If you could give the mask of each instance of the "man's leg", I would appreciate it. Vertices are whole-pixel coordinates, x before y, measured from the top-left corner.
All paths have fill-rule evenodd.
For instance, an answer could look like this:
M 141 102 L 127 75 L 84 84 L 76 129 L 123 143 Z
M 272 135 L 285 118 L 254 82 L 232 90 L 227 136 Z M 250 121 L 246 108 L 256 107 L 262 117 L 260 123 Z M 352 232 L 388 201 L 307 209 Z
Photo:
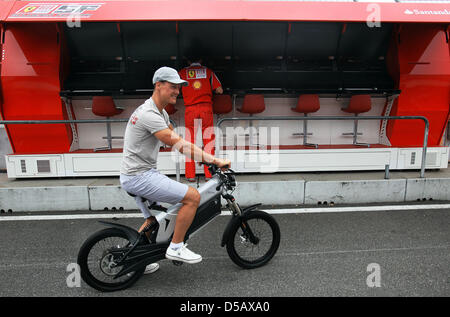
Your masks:
M 122 182 L 122 187 L 129 192 L 144 198 L 150 201 L 166 202 L 171 204 L 182 203 L 177 215 L 175 223 L 174 234 L 172 238 L 172 242 L 166 252 L 166 258 L 173 260 L 182 261 L 189 263 L 197 263 L 202 260 L 201 256 L 187 249 L 183 242 L 188 229 L 191 225 L 200 202 L 200 195 L 196 189 L 171 179 L 155 170 L 151 170 L 133 178 L 131 183 L 126 183 Z M 147 220 L 151 215 L 145 216 L 149 212 L 143 207 L 144 216 Z M 142 200 L 136 200 L 139 206 Z
M 175 226 L 174 233 L 171 244 L 169 246 L 166 252 L 166 258 L 171 260 L 180 261 L 192 264 L 200 262 L 203 258 L 201 256 L 187 249 L 184 243 L 184 239 L 187 231 L 192 223 L 198 206 L 200 201 L 200 195 L 196 189 L 190 187 L 182 201 L 183 205 L 180 209 L 177 216 Z
M 145 219 L 145 221 L 139 229 L 138 231 L 139 233 L 143 231 L 145 227 L 149 226 L 149 225 L 155 221 L 156 221 L 156 218 L 154 216 L 148 217 L 150 218 Z M 148 239 L 150 239 L 151 232 L 149 231 L 148 231 L 145 233 Z
M 186 233 L 192 223 L 195 216 L 196 211 L 200 202 L 200 195 L 196 189 L 190 186 L 184 198 L 181 202 L 183 205 L 180 209 L 177 216 L 175 226 L 172 242 L 176 244 L 183 242 Z
M 152 263 L 148 265 L 147 265 L 144 271 L 144 274 L 150 274 L 156 272 L 159 268 L 159 264 L 157 263 Z M 150 216 L 152 217 L 147 218 L 144 223 L 137 232 L 141 232 L 145 227 L 149 225 L 153 222 L 157 220 L 156 219 L 154 216 Z M 147 239 L 150 239 L 150 236 L 151 232 L 149 231 L 146 232 Z

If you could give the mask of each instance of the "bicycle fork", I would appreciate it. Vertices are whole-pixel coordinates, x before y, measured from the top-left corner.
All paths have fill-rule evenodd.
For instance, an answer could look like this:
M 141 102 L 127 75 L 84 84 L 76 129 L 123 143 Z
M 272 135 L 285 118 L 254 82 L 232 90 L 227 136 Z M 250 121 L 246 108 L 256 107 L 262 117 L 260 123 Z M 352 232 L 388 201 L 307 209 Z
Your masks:
M 255 244 L 255 245 L 259 243 L 259 238 L 256 237 L 245 219 L 242 219 L 240 226 L 243 233 L 241 236 L 244 240 L 248 238 L 251 243 Z M 226 195 L 222 195 L 227 202 L 227 206 L 230 210 L 234 216 L 241 217 L 242 217 L 242 211 L 240 207 L 236 202 L 233 196 L 229 194 L 224 194 Z

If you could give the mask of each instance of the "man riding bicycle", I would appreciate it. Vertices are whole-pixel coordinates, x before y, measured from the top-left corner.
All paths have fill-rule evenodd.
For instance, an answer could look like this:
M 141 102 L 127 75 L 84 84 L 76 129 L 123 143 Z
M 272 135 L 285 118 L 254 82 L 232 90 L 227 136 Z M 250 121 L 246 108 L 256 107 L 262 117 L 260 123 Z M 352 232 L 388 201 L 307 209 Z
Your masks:
M 176 219 L 175 228 L 171 243 L 166 252 L 166 258 L 193 264 L 201 261 L 202 257 L 186 248 L 184 237 L 193 220 L 200 201 L 200 195 L 196 189 L 171 179 L 161 173 L 156 169 L 159 150 L 162 143 L 174 148 L 186 156 L 197 161 L 212 163 L 220 167 L 230 166 L 230 161 L 214 157 L 193 144 L 185 140 L 173 131 L 173 127 L 170 123 L 168 114 L 164 109 L 169 103 L 175 104 L 182 85 L 189 85 L 186 81 L 182 80 L 175 69 L 167 67 L 161 67 L 154 74 L 153 78 L 154 90 L 152 96 L 134 111 L 127 125 L 124 138 L 123 157 L 121 169 L 120 181 L 123 189 L 132 194 L 146 199 L 152 202 L 163 202 L 173 204 L 181 202 L 182 206 Z M 145 220 L 139 231 L 149 226 L 156 219 L 148 213 L 146 208 L 141 207 Z M 160 265 L 156 263 L 148 265 L 147 273 L 156 271 Z

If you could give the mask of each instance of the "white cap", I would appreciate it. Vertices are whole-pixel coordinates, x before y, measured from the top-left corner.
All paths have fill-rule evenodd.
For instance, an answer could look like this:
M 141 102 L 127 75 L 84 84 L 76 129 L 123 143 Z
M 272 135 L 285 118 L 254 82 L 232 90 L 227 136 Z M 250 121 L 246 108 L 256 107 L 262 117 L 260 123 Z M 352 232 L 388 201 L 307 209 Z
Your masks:
M 157 82 L 166 81 L 175 84 L 180 84 L 183 86 L 188 86 L 188 82 L 184 80 L 181 79 L 178 73 L 175 69 L 168 67 L 165 66 L 160 68 L 154 73 L 153 80 L 153 85 Z

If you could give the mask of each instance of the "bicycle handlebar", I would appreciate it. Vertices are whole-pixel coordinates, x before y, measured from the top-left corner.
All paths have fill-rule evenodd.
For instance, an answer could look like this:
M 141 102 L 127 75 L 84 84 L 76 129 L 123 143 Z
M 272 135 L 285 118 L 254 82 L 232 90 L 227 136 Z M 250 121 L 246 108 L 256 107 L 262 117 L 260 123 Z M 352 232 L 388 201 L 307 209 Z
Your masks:
M 218 170 L 224 168 L 224 169 L 228 169 L 231 167 L 228 164 L 222 167 L 217 166 L 216 164 L 204 162 L 200 162 L 200 165 L 204 165 L 208 166 L 208 168 L 211 173 L 211 174 L 215 174 Z
M 199 162 L 200 165 L 205 165 L 209 167 L 214 167 L 219 168 L 217 164 L 204 162 Z M 229 169 L 230 166 L 228 164 L 222 167 L 219 167 L 222 168 Z

